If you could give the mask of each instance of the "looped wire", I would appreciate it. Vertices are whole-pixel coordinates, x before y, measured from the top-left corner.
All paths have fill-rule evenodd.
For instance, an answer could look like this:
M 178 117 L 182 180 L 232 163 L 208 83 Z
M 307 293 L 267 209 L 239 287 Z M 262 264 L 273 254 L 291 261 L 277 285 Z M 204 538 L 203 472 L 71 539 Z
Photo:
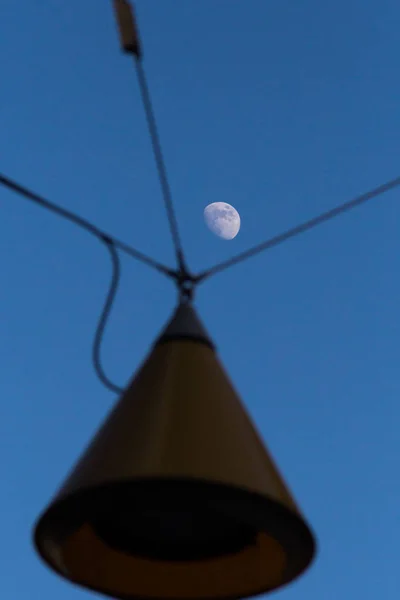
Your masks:
M 125 389 L 113 383 L 106 375 L 101 362 L 100 354 L 104 333 L 105 327 L 109 317 L 115 298 L 120 280 L 120 276 L 121 268 L 119 255 L 112 240 L 104 235 L 102 239 L 109 252 L 112 263 L 112 275 L 109 288 L 103 308 L 98 323 L 93 343 L 92 354 L 93 364 L 97 375 L 100 381 L 109 389 L 114 392 L 120 394 Z

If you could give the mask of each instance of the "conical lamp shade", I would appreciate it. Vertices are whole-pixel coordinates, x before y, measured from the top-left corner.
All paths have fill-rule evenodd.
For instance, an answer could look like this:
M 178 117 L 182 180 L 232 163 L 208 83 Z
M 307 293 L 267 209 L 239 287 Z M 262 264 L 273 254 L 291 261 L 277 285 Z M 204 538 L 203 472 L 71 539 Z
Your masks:
M 115 598 L 128 599 L 208 600 L 241 598 L 276 589 L 294 579 L 310 564 L 314 553 L 313 537 L 218 360 L 211 341 L 190 304 L 181 304 L 140 369 L 55 498 L 40 519 L 35 530 L 35 544 L 42 558 L 61 575 L 73 582 Z

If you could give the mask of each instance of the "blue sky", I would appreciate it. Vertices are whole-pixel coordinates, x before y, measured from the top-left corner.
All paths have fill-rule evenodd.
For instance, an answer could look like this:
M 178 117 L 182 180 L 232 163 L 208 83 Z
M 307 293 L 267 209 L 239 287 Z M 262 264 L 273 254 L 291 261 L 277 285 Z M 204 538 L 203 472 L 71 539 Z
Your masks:
M 137 0 L 137 10 L 147 69 L 185 249 L 192 270 L 202 269 L 400 174 L 399 35 L 400 7 L 395 0 L 338 0 L 334 2 L 286 0 Z M 397 476 L 399 456 L 399 245 L 400 189 L 204 283 L 196 295 L 199 312 L 218 346 L 220 356 L 316 534 L 319 545 L 317 560 L 305 576 L 275 595 L 290 600 L 372 599 L 399 594 L 398 555 L 400 482 Z M 92 338 L 110 274 L 109 258 L 103 246 L 87 234 L 5 190 L 0 190 L 0 262 L 3 284 L 0 299 L 1 412 L 0 433 L 2 464 L 0 575 L 3 597 L 70 600 L 91 596 L 51 574 L 37 559 L 30 540 L 32 525 L 116 399 L 95 378 L 90 359 Z M 0 171 L 85 217 L 156 258 L 173 265 L 173 254 L 133 67 L 120 50 L 110 1 L 21 0 L 0 6 Z M 169 282 L 141 265 L 123 257 L 123 282 L 105 339 L 103 358 L 109 375 L 122 386 L 132 374 L 175 305 L 176 294 Z M 242 230 L 232 242 L 223 241 L 210 234 L 203 222 L 203 207 L 213 201 L 231 202 L 241 214 Z

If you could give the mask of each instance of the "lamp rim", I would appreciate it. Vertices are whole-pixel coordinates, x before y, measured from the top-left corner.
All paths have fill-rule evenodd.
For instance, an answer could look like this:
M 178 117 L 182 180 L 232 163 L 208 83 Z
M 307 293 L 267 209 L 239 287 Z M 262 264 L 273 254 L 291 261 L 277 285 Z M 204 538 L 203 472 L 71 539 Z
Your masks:
M 281 584 L 277 587 L 266 587 L 247 593 L 246 597 L 254 596 L 283 587 L 303 573 L 312 562 L 316 553 L 316 541 L 309 526 L 300 514 L 270 497 L 255 491 L 231 484 L 190 477 L 151 477 L 147 476 L 130 480 L 116 481 L 77 490 L 66 495 L 59 494 L 38 519 L 34 528 L 33 542 L 43 562 L 64 578 L 92 591 L 123 600 L 170 600 L 183 600 L 172 596 L 165 597 L 125 595 L 98 588 L 84 581 L 70 579 L 67 572 L 57 565 L 45 548 L 46 531 L 63 521 L 67 512 L 72 522 L 90 522 L 90 510 L 101 502 L 103 506 L 115 501 L 115 496 L 138 493 L 149 494 L 162 498 L 163 490 L 173 487 L 176 492 L 190 490 L 197 497 L 202 495 L 209 499 L 218 499 L 218 505 L 225 507 L 226 512 L 254 527 L 260 533 L 266 533 L 280 543 L 287 557 L 287 567 L 283 575 Z M 218 596 L 218 600 L 238 600 L 243 598 L 243 592 L 238 595 Z M 196 600 L 210 600 L 210 596 L 196 597 Z

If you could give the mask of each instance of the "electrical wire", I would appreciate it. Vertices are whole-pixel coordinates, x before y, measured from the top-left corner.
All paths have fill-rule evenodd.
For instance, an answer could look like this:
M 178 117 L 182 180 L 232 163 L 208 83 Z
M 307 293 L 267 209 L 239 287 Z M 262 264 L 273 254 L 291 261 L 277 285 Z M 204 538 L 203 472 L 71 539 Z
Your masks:
M 135 53 L 135 63 L 138 81 L 162 192 L 172 239 L 177 261 L 178 269 L 171 269 L 100 229 L 89 221 L 72 212 L 61 207 L 17 183 L 0 173 L 0 184 L 18 194 L 82 228 L 93 235 L 108 248 L 112 265 L 111 281 L 95 332 L 92 350 L 93 365 L 99 379 L 105 387 L 119 394 L 123 392 L 123 388 L 112 382 L 105 373 L 101 360 L 101 348 L 107 323 L 114 303 L 120 280 L 120 259 L 117 249 L 121 250 L 130 256 L 174 280 L 180 291 L 180 297 L 189 301 L 196 286 L 208 278 L 305 232 L 399 186 L 400 186 L 400 176 L 372 190 L 304 222 L 203 271 L 194 276 L 187 270 L 169 183 L 155 117 L 145 73 L 141 60 L 141 53 L 138 49 Z
M 400 186 L 400 177 L 398 177 L 372 190 L 302 223 L 247 250 L 202 272 L 194 277 L 194 283 L 197 284 L 212 276 L 252 257 L 264 251 L 280 244 L 287 240 L 296 236 L 334 218 L 339 215 L 350 210 L 399 186 Z
M 135 61 L 136 70 L 139 86 L 147 123 L 158 173 L 171 234 L 175 250 L 178 267 L 181 272 L 187 272 L 176 216 L 173 204 L 171 191 L 168 178 L 155 116 L 152 104 L 148 85 L 141 59 L 139 54 L 135 54 Z
M 105 330 L 114 302 L 120 279 L 120 259 L 117 251 L 117 247 L 132 257 L 165 274 L 175 281 L 178 276 L 177 272 L 168 268 L 101 230 L 88 221 L 73 213 L 47 200 L 10 179 L 0 174 L 0 184 L 29 200 L 74 223 L 93 235 L 106 246 L 110 254 L 112 265 L 112 274 L 111 281 L 104 305 L 100 316 L 93 341 L 92 354 L 93 365 L 97 376 L 104 386 L 110 390 L 119 394 L 123 392 L 123 388 L 113 383 L 106 375 L 101 360 L 101 348 Z
M 111 312 L 114 303 L 120 280 L 120 259 L 118 253 L 112 240 L 103 238 L 103 241 L 109 251 L 112 264 L 112 275 L 109 289 L 107 293 L 105 302 L 99 319 L 94 338 L 92 350 L 92 354 L 93 366 L 100 381 L 110 390 L 119 394 L 123 393 L 123 388 L 113 383 L 106 375 L 101 362 L 101 349 L 105 328 Z
M 112 241 L 115 246 L 139 261 L 163 273 L 171 278 L 176 277 L 176 272 L 168 267 L 149 257 L 100 229 L 87 220 L 53 203 L 30 190 L 22 186 L 4 175 L 0 174 L 0 184 L 33 202 L 74 223 L 103 241 L 108 240 Z

